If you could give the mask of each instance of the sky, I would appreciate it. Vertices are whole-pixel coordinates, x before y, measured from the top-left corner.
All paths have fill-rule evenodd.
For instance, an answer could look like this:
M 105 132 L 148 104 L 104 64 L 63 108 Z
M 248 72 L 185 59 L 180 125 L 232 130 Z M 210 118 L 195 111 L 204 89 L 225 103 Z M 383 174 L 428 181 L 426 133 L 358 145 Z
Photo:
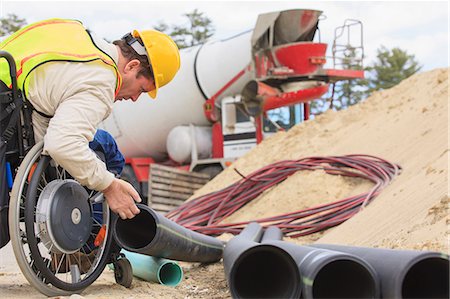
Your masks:
M 327 55 L 331 55 L 330 51 L 335 28 L 344 24 L 345 19 L 355 19 L 361 21 L 363 25 L 364 66 L 370 65 L 375 61 L 377 49 L 383 46 L 389 49 L 397 47 L 412 55 L 423 66 L 422 71 L 449 66 L 449 1 L 282 1 L 162 1 L 20 1 L 8 1 L 0 0 L 0 16 L 5 17 L 9 12 L 17 15 L 28 23 L 53 17 L 78 19 L 98 35 L 109 40 L 114 40 L 134 29 L 150 29 L 160 21 L 170 25 L 174 24 L 179 25 L 187 24 L 187 19 L 182 15 L 197 9 L 211 19 L 216 31 L 212 39 L 223 39 L 253 28 L 259 14 L 290 9 L 313 9 L 323 11 L 324 18 L 319 24 L 321 41 L 329 44 Z

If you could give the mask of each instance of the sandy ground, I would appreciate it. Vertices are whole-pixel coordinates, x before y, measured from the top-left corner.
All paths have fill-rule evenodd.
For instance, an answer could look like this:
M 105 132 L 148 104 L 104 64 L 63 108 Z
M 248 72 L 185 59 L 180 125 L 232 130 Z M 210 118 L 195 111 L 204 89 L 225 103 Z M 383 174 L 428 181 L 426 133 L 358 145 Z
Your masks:
M 387 248 L 429 250 L 449 252 L 449 196 L 448 165 L 449 151 L 448 110 L 449 94 L 448 69 L 437 69 L 429 72 L 417 74 L 391 89 L 375 93 L 365 101 L 344 111 L 336 112 L 330 111 L 313 120 L 299 125 L 286 132 L 280 132 L 265 141 L 197 192 L 196 196 L 220 189 L 239 179 L 233 167 L 246 174 L 273 162 L 288 159 L 297 159 L 302 157 L 353 154 L 367 154 L 374 155 L 399 164 L 403 167 L 403 172 L 367 207 L 348 221 L 330 230 L 301 238 L 288 240 L 297 243 L 309 243 L 313 242 L 345 244 Z M 361 179 L 351 179 L 328 175 L 320 171 L 295 174 L 230 217 L 227 221 L 249 220 L 296 210 L 326 202 L 335 201 L 371 188 L 371 184 Z M 174 288 L 146 282 L 135 279 L 131 289 L 126 289 L 114 283 L 113 272 L 107 268 L 98 280 L 80 295 L 86 298 L 230 298 L 221 262 L 209 265 L 181 263 L 184 270 L 183 282 Z M 10 246 L 0 249 L 0 298 L 43 298 L 24 279 L 15 263 Z

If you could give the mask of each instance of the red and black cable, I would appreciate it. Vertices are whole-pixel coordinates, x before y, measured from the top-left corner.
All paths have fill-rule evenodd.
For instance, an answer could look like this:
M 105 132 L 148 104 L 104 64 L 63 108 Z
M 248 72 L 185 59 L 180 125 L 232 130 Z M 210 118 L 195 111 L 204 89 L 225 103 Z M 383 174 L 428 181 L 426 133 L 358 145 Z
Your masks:
M 278 226 L 286 236 L 297 237 L 314 233 L 337 225 L 349 219 L 373 200 L 401 171 L 400 166 L 377 157 L 368 155 L 346 155 L 344 156 L 318 157 L 309 157 L 296 160 L 290 160 L 280 161 L 266 166 L 248 175 L 244 176 L 237 171 L 242 176 L 240 180 L 223 189 L 199 197 L 187 202 L 168 213 L 166 217 L 192 230 L 209 235 L 216 235 L 224 233 L 238 234 L 249 222 L 259 222 L 263 227 L 272 226 Z M 372 189 L 367 192 L 353 196 L 334 202 L 293 212 L 270 217 L 234 223 L 225 224 L 220 223 L 225 219 L 267 190 L 283 181 L 291 175 L 301 170 L 324 170 L 327 174 L 367 179 L 374 183 Z

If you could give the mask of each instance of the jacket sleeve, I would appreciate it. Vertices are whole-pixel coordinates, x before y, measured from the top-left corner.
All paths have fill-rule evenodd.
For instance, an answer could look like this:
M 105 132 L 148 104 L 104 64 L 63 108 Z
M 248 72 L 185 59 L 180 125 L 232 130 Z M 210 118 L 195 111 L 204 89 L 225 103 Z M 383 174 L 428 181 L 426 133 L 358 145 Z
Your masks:
M 102 191 L 110 185 L 114 178 L 114 175 L 108 171 L 104 163 L 96 157 L 95 153 L 89 148 L 89 142 L 93 140 L 98 124 L 110 113 L 114 94 L 114 84 L 111 84 L 111 80 L 103 81 L 99 82 L 94 76 L 91 80 L 88 76 L 79 84 L 79 87 L 72 86 L 68 88 L 63 100 L 58 105 L 50 122 L 44 137 L 44 153 L 48 154 L 72 176 L 82 184 L 93 190 Z

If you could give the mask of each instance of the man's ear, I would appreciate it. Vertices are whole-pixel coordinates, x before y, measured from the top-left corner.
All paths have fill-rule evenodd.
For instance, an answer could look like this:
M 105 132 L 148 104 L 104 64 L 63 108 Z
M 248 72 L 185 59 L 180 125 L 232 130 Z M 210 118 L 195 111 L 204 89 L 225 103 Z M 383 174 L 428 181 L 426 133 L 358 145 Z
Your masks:
M 126 73 L 131 71 L 138 70 L 140 66 L 140 61 L 137 59 L 132 59 L 134 60 L 130 60 L 125 66 L 124 71 Z

